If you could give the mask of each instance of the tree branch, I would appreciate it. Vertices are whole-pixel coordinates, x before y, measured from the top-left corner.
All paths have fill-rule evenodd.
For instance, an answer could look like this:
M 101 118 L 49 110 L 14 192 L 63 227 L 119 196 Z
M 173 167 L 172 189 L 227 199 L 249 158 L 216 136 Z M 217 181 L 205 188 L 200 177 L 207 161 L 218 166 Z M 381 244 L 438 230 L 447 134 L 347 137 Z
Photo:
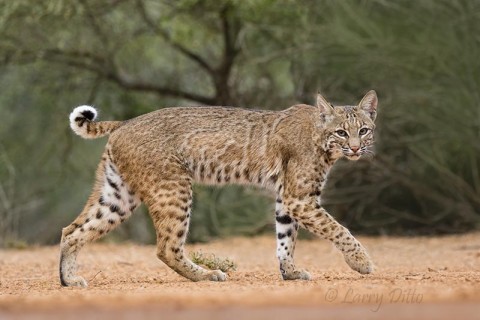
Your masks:
M 87 16 L 90 21 L 90 24 L 93 29 L 94 30 L 96 35 L 100 38 L 101 42 L 102 45 L 106 48 L 108 48 L 109 39 L 108 38 L 104 33 L 102 29 L 98 23 L 94 13 L 92 11 L 90 7 L 87 2 L 88 1 L 82 0 L 78 0 L 84 8 Z
M 231 66 L 235 58 L 239 51 L 239 49 L 236 44 L 238 31 L 232 25 L 229 19 L 230 6 L 227 5 L 221 10 L 220 15 L 223 30 L 224 52 L 224 64 Z
M 17 57 L 21 59 L 25 63 L 31 63 L 41 59 L 45 61 L 62 64 L 71 67 L 91 72 L 107 80 L 111 81 L 128 90 L 155 93 L 161 95 L 176 97 L 198 102 L 202 104 L 212 105 L 216 102 L 214 98 L 170 87 L 137 81 L 129 81 L 124 78 L 114 69 L 109 65 L 105 69 L 104 59 L 89 52 L 75 51 L 64 51 L 57 49 L 48 49 L 41 52 L 21 51 Z
M 166 87 L 142 82 L 135 82 L 127 81 L 116 74 L 109 74 L 108 79 L 116 83 L 120 86 L 126 89 L 131 90 L 147 92 L 156 93 L 162 95 L 177 97 L 199 102 L 203 104 L 209 105 L 213 105 L 215 103 L 215 99 L 213 98 L 173 88 Z
M 229 80 L 232 69 L 235 59 L 240 51 L 237 46 L 238 26 L 235 26 L 235 21 L 232 22 L 230 16 L 231 7 L 227 3 L 219 12 L 219 17 L 221 21 L 223 36 L 224 47 L 222 60 L 220 64 L 216 69 L 214 76 L 214 80 L 216 89 L 216 100 L 223 105 L 230 105 L 233 101 L 230 93 Z
M 172 39 L 168 32 L 160 28 L 151 20 L 146 11 L 146 9 L 142 0 L 138 0 L 137 4 L 140 14 L 142 18 L 149 28 L 153 30 L 155 33 L 161 37 L 169 44 L 174 48 L 190 59 L 195 62 L 206 71 L 210 74 L 214 74 L 214 69 L 198 54 L 192 51 L 181 44 L 177 42 Z
M 52 48 L 54 49 L 48 49 L 41 51 L 40 50 L 40 55 L 52 55 L 63 56 L 72 58 L 77 59 L 86 59 L 100 65 L 105 65 L 108 59 L 106 59 L 103 57 L 87 51 L 73 50 L 61 50 L 57 48 Z

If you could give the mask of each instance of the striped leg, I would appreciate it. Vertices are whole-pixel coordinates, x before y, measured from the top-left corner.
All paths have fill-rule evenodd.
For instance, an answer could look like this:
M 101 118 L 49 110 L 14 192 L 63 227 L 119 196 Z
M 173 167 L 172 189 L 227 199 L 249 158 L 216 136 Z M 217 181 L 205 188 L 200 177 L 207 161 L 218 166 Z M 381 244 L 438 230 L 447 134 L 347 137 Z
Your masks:
M 281 274 L 284 280 L 296 280 L 294 279 L 310 280 L 310 274 L 303 270 L 296 270 L 294 263 L 294 257 L 293 259 L 298 229 L 298 223 L 286 212 L 284 210 L 281 200 L 277 200 L 275 213 L 276 217 L 277 250 L 277 257 L 279 260 Z
M 98 168 L 97 173 L 97 181 L 93 191 L 85 207 L 80 215 L 76 218 L 74 222 L 62 230 L 60 265 L 60 281 L 63 286 L 74 286 L 87 287 L 87 282 L 81 277 L 76 275 L 76 271 L 77 267 L 76 260 L 79 250 L 86 244 L 100 238 L 106 234 L 128 218 L 139 204 L 140 200 L 137 196 L 123 180 L 118 172 L 118 168 L 114 165 L 110 158 L 105 154 L 103 159 Z

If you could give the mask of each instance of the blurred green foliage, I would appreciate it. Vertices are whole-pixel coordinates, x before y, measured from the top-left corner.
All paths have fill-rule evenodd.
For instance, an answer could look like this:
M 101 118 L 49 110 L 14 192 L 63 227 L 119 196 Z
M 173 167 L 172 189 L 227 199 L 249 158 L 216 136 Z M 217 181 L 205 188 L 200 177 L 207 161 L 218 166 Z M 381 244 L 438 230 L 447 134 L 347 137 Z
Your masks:
M 0 223 L 0 244 L 19 240 L 37 243 L 55 243 L 59 238 L 61 228 L 69 224 L 80 211 L 90 191 L 94 174 L 105 140 L 87 141 L 76 137 L 69 128 L 67 119 L 72 107 L 82 104 L 94 104 L 101 110 L 100 119 L 125 119 L 163 107 L 206 104 L 282 109 L 299 102 L 312 104 L 314 94 L 319 90 L 334 103 L 354 104 L 370 88 L 378 91 L 380 102 L 377 135 L 377 155 L 373 161 L 341 162 L 331 174 L 324 203 L 334 216 L 356 232 L 375 234 L 445 233 L 478 229 L 480 223 L 480 0 L 332 1 L 296 1 L 250 0 L 240 1 L 160 0 L 83 0 L 7 1 L 0 1 Z M 196 187 L 190 241 L 204 241 L 216 236 L 249 235 L 271 230 L 273 226 L 271 198 L 260 190 L 233 186 L 220 189 Z M 113 240 L 128 238 L 143 242 L 154 242 L 151 223 L 144 208 L 109 238 Z

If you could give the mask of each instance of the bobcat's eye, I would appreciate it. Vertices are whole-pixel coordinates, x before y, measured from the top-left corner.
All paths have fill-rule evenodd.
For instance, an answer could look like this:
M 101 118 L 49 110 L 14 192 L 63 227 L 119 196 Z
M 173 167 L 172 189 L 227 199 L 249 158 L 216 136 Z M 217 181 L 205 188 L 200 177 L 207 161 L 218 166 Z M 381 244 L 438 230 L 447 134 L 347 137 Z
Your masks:
M 339 135 L 341 137 L 347 137 L 348 135 L 348 133 L 344 130 L 340 130 L 342 129 L 338 130 L 337 129 L 336 134 Z
M 367 128 L 361 128 L 359 131 L 359 135 L 364 135 L 368 133 L 369 129 Z

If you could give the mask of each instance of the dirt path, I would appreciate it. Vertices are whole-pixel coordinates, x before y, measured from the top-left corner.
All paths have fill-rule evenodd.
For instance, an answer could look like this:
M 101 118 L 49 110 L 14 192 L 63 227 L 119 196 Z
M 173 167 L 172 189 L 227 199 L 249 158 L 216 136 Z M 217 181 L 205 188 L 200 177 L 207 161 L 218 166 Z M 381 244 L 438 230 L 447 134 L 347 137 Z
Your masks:
M 438 319 L 465 318 L 480 317 L 480 234 L 469 235 L 429 238 L 360 238 L 375 261 L 378 270 L 372 275 L 362 276 L 349 269 L 339 252 L 324 240 L 299 240 L 296 253 L 297 265 L 310 271 L 314 281 L 281 281 L 275 256 L 275 238 L 269 237 L 228 239 L 207 244 L 189 246 L 189 250 L 199 250 L 233 258 L 238 264 L 237 271 L 229 273 L 229 282 L 221 283 L 208 282 L 194 283 L 182 278 L 156 259 L 154 246 L 96 244 L 86 247 L 79 256 L 79 273 L 89 280 L 89 289 L 61 288 L 58 279 L 58 247 L 43 247 L 24 250 L 0 250 L 0 319 L 13 317 L 21 319 L 60 317 L 64 319 L 77 319 L 100 314 L 102 319 L 111 316 L 117 319 L 142 318 L 156 318 L 160 314 L 179 319 L 207 319 L 224 318 L 235 313 L 235 317 L 241 319 L 261 319 L 275 315 L 275 319 L 315 319 L 321 314 L 340 319 L 348 319 L 363 312 L 373 319 L 390 318 L 406 319 L 414 312 L 433 316 Z

